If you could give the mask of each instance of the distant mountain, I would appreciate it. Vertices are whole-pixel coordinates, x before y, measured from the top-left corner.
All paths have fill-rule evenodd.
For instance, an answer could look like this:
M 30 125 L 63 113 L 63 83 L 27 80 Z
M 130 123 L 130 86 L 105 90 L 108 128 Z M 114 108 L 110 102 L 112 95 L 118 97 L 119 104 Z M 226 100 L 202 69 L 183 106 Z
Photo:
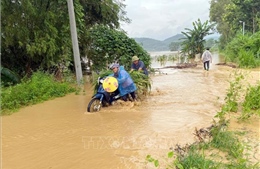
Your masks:
M 176 35 L 171 37 L 164 40 L 163 42 L 167 43 L 168 44 L 172 43 L 173 42 L 177 42 L 182 41 L 181 39 L 186 37 L 182 34 L 178 34 Z
M 169 51 L 170 49 L 169 47 L 170 43 L 175 42 L 181 41 L 179 40 L 185 36 L 181 34 L 176 34 L 178 35 L 173 36 L 162 41 L 149 38 L 134 38 L 136 42 L 142 46 L 145 50 L 149 52 L 152 51 Z
M 173 42 L 177 42 L 182 41 L 181 39 L 186 37 L 182 34 L 176 34 L 176 35 L 166 39 L 162 41 L 149 38 L 134 38 L 136 42 L 142 46 L 145 50 L 149 52 L 156 51 L 170 51 L 169 45 Z M 205 37 L 206 41 L 207 40 L 211 39 L 218 40 L 220 36 L 219 34 L 213 34 Z
M 142 46 L 146 51 L 168 51 L 169 49 L 168 45 L 162 41 L 157 40 L 149 38 L 134 38 L 136 42 Z

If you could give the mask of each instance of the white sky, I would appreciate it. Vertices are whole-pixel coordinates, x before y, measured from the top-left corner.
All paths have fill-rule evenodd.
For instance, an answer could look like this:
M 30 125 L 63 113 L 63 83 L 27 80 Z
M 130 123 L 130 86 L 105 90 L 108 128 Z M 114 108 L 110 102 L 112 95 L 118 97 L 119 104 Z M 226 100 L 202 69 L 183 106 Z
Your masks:
M 132 20 L 130 24 L 123 23 L 121 26 L 127 33 L 129 37 L 133 38 L 140 37 L 144 37 L 151 38 L 159 40 L 163 40 L 182 32 L 180 31 L 185 31 L 184 28 L 193 28 L 192 23 L 193 22 L 200 18 L 202 22 L 209 20 L 209 9 L 210 7 L 209 0 L 125 0 L 124 4 L 126 4 L 127 17 Z

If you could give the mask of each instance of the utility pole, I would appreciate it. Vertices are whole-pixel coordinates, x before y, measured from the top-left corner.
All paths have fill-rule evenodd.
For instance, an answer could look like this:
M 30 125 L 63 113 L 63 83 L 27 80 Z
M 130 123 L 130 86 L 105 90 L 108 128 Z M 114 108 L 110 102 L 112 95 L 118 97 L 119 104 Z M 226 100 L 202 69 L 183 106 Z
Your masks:
M 243 20 L 243 35 L 244 37 L 245 29 L 245 22 Z
M 77 80 L 78 85 L 79 85 L 81 80 L 82 80 L 82 70 L 81 66 L 79 50 L 77 34 L 76 27 L 75 16 L 74 11 L 73 0 L 67 0 L 68 6 L 69 16 L 70 22 L 70 26 L 72 41 L 73 47 L 74 61 L 76 74 Z
M 245 22 L 244 21 L 240 21 L 238 22 L 242 23 L 242 31 L 244 37 L 245 26 Z

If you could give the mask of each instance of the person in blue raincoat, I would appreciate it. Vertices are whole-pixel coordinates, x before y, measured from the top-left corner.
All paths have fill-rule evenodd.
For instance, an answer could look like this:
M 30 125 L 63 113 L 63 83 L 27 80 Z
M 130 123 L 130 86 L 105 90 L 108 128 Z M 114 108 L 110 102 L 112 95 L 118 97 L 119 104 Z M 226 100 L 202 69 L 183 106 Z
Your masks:
M 120 64 L 114 63 L 110 65 L 110 69 L 112 69 L 114 73 L 111 75 L 114 76 L 116 78 L 117 78 L 119 86 L 118 88 L 121 98 L 125 101 L 127 101 L 128 95 L 129 93 L 134 101 L 135 99 L 136 101 L 136 97 L 135 92 L 137 89 L 135 84 L 131 77 L 127 71 L 125 71 L 124 67 L 119 65 Z

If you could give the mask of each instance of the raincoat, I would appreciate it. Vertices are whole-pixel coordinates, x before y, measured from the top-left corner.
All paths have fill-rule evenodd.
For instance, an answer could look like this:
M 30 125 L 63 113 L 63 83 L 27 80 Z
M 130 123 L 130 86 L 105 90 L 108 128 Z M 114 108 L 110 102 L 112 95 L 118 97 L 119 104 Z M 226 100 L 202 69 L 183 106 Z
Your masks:
M 118 73 L 117 74 L 113 73 L 112 76 L 116 77 L 118 81 L 119 86 L 118 89 L 121 97 L 122 96 L 123 96 L 129 93 L 133 92 L 137 90 L 136 86 L 133 81 L 131 77 L 128 72 L 126 72 L 123 66 L 120 66 L 118 70 Z
M 212 61 L 212 54 L 207 50 L 203 53 L 202 58 L 203 63 L 204 62 L 208 61 Z

